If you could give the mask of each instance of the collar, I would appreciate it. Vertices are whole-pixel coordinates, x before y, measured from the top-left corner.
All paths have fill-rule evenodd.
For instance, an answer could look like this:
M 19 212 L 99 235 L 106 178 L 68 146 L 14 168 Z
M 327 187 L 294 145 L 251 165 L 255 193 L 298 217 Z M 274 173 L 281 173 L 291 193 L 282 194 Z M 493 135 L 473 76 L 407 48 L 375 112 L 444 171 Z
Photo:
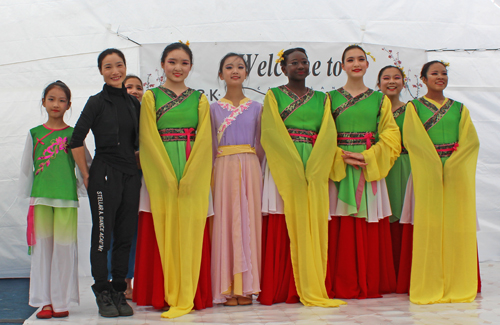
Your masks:
M 445 100 L 441 104 L 425 96 L 423 96 L 425 99 L 434 105 L 439 109 L 443 106 L 448 102 L 449 98 L 445 98 Z
M 237 107 L 248 102 L 250 99 L 246 97 L 242 99 L 237 106 L 234 106 L 232 102 L 229 100 L 225 98 L 222 98 L 218 101 L 222 102 L 227 103 L 233 106 L 233 107 Z

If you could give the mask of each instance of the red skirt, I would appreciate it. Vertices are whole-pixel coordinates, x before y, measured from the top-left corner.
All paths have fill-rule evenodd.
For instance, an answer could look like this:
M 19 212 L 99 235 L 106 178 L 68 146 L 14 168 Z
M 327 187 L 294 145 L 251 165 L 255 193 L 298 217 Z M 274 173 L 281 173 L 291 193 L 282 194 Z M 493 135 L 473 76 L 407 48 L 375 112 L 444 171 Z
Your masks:
M 271 214 L 267 216 L 263 216 L 262 237 L 262 262 L 261 291 L 258 299 L 262 305 L 270 305 L 283 302 L 290 303 L 299 303 L 300 299 L 297 292 L 294 279 L 290 251 L 290 241 L 287 230 L 285 216 L 282 214 Z
M 409 293 L 411 273 L 413 234 L 413 224 L 404 224 L 403 228 L 401 244 L 401 251 L 396 293 Z M 478 268 L 478 293 L 482 292 L 481 291 L 481 281 L 479 263 L 479 259 L 477 264 Z
M 152 214 L 145 212 L 141 212 L 139 216 L 138 229 L 138 233 L 134 279 L 133 302 L 140 306 L 152 306 L 156 309 L 160 309 L 169 305 L 165 302 L 164 281 L 162 266 L 158 247 L 155 235 Z M 196 294 L 194 300 L 194 309 L 198 310 L 213 306 L 210 270 L 211 252 L 209 232 L 209 224 L 207 221 L 204 234 L 203 246 L 199 280 Z
M 329 298 L 359 299 L 370 298 L 380 298 L 382 294 L 394 292 L 396 288 L 396 279 L 392 254 L 392 248 L 390 231 L 389 218 L 385 218 L 376 223 L 368 223 L 365 219 L 347 216 L 333 217 L 329 224 L 329 244 L 327 277 L 325 281 Z
M 394 267 L 396 276 L 396 280 L 398 277 L 400 260 L 401 252 L 401 245 L 403 229 L 403 224 L 401 224 L 397 221 L 390 223 L 391 240 L 394 265 Z

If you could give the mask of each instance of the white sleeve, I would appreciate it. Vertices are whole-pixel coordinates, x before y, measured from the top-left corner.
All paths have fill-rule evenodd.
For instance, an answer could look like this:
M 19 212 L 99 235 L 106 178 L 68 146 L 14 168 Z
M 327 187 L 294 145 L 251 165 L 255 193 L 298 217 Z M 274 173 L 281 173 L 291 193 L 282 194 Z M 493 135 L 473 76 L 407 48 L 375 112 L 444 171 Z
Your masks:
M 18 196 L 22 198 L 30 198 L 33 184 L 34 175 L 33 152 L 33 142 L 32 137 L 30 131 L 28 133 L 21 162 L 21 168 L 18 185 L 19 189 Z
M 75 163 L 76 171 L 77 187 L 77 191 L 78 197 L 88 197 L 87 190 L 84 185 L 83 178 L 83 177 L 80 170 L 76 164 Z M 85 144 L 84 142 L 84 147 L 86 162 L 89 169 L 91 167 L 90 166 L 92 162 L 92 157 Z

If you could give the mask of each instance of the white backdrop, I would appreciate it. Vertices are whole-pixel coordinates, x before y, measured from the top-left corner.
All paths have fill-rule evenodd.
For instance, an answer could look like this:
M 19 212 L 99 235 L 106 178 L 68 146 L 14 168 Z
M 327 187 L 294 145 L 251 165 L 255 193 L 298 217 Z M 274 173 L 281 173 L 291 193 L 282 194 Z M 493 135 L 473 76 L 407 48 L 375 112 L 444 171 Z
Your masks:
M 307 2 L 258 0 L 245 2 L 230 0 L 186 0 L 177 2 L 149 0 L 138 2 L 119 0 L 77 0 L 73 1 L 35 0 L 12 1 L 0 0 L 0 97 L 0 146 L 2 154 L 0 160 L 0 277 L 23 277 L 29 275 L 29 259 L 25 242 L 25 221 L 27 202 L 16 199 L 16 184 L 25 137 L 29 129 L 44 122 L 47 117 L 40 111 L 40 98 L 43 87 L 59 78 L 69 85 L 73 94 L 73 112 L 65 121 L 73 126 L 88 97 L 102 89 L 102 78 L 98 73 L 96 59 L 99 52 L 108 47 L 120 48 L 126 55 L 128 72 L 144 76 L 148 73 L 143 66 L 143 48 L 157 46 L 148 62 L 157 65 L 164 44 L 182 39 L 191 41 L 195 57 L 194 70 L 187 83 L 194 88 L 210 87 L 222 90 L 222 85 L 215 82 L 218 61 L 227 49 L 246 53 L 260 53 L 259 60 L 284 48 L 302 46 L 307 48 L 311 61 L 322 61 L 321 72 L 330 57 L 338 60 L 344 45 L 361 42 L 378 60 L 371 64 L 366 80 L 367 85 L 373 87 L 378 64 L 385 65 L 383 47 L 399 50 L 404 67 L 420 66 L 424 49 L 494 49 L 500 47 L 500 10 L 493 0 L 402 1 L 389 3 L 384 0 L 362 0 L 340 1 L 320 0 Z M 500 102 L 500 51 L 459 51 L 455 52 L 427 52 L 428 59 L 441 59 L 451 63 L 449 71 L 450 79 L 446 95 L 467 104 L 480 137 L 481 146 L 477 172 L 477 208 L 482 230 L 478 235 L 480 261 L 500 260 L 500 200 L 500 156 L 498 152 L 500 117 L 497 108 Z M 79 233 L 80 274 L 89 275 L 89 252 L 90 220 L 87 200 L 83 198 L 80 210 Z M 249 86 L 261 84 L 261 90 L 284 82 L 283 77 L 257 77 L 257 70 L 252 70 Z M 310 76 L 307 82 L 314 87 L 342 86 L 342 77 L 327 79 L 321 74 L 317 77 Z M 209 56 L 202 52 L 204 47 L 218 48 Z M 87 142 L 93 148 L 93 140 L 90 135 Z
M 186 83 L 190 87 L 203 91 L 211 103 L 219 99 L 225 95 L 224 84 L 217 76 L 221 58 L 226 54 L 232 52 L 243 54 L 251 71 L 243 86 L 250 88 L 245 91 L 246 96 L 263 103 L 264 95 L 270 87 L 274 87 L 287 83 L 287 78 L 282 73 L 279 65 L 276 61 L 278 51 L 295 47 L 302 47 L 307 51 L 310 63 L 311 74 L 307 78 L 306 85 L 316 90 L 327 92 L 342 86 L 346 83 L 346 75 L 341 69 L 341 57 L 344 50 L 350 43 L 288 42 L 197 42 L 190 45 L 194 58 L 194 64 Z M 369 68 L 364 80 L 369 88 L 376 88 L 376 80 L 379 70 L 386 65 L 394 65 L 397 58 L 411 77 L 409 87 L 416 96 L 416 90 L 413 86 L 417 84 L 418 79 L 411 75 L 419 72 L 421 66 L 427 61 L 427 56 L 424 50 L 381 45 L 363 44 L 364 49 L 372 55 L 375 60 L 368 56 Z M 146 88 L 155 87 L 164 82 L 164 75 L 160 65 L 160 59 L 163 50 L 168 43 L 159 44 L 143 44 L 140 49 L 140 76 Z M 413 99 L 408 91 L 403 92 L 404 100 Z

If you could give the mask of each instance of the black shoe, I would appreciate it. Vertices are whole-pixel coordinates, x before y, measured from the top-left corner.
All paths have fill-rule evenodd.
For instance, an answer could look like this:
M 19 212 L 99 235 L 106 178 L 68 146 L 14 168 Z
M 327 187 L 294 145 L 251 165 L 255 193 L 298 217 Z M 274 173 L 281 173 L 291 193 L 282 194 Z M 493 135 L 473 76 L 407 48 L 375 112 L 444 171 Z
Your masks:
M 135 313 L 134 312 L 131 306 L 127 303 L 124 292 L 122 291 L 118 292 L 113 290 L 111 296 L 112 294 L 112 298 L 114 305 L 115 305 L 117 310 L 118 310 L 119 316 L 131 316 Z
M 103 317 L 118 317 L 119 313 L 117 308 L 113 302 L 112 296 L 111 292 L 107 290 L 100 292 L 96 292 L 94 288 L 94 286 L 92 286 L 92 290 L 93 290 L 96 297 L 96 301 L 98 308 L 99 314 Z

